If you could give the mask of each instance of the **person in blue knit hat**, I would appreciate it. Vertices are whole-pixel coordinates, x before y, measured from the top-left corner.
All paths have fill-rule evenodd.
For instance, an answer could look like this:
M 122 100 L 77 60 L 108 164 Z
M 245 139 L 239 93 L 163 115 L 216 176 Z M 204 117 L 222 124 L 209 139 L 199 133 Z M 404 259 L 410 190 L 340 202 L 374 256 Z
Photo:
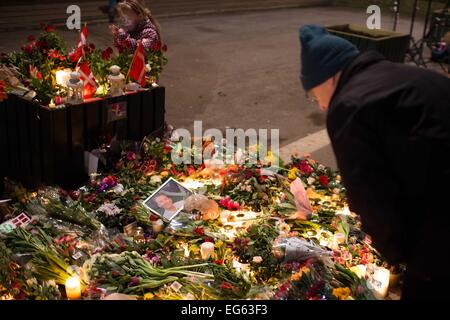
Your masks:
M 382 55 L 374 51 L 359 52 L 355 46 L 348 41 L 328 33 L 324 27 L 317 25 L 306 25 L 300 28 L 301 56 L 301 82 L 306 93 L 319 104 L 320 109 L 327 111 L 327 129 L 346 190 L 350 209 L 361 216 L 364 231 L 371 235 L 374 245 L 391 265 L 403 264 L 406 268 L 402 291 L 402 299 L 449 299 L 448 290 L 450 286 L 450 233 L 448 229 L 450 222 L 449 207 L 444 199 L 448 197 L 450 174 L 450 79 L 434 71 L 387 61 Z

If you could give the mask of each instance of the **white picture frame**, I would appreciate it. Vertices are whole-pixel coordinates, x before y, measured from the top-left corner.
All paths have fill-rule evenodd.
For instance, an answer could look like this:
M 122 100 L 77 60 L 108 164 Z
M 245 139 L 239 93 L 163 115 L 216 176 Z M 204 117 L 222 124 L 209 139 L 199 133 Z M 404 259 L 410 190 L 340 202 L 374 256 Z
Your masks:
M 158 216 L 164 221 L 169 222 L 179 214 L 183 210 L 184 206 L 184 202 L 187 198 L 193 194 L 193 192 L 171 177 L 166 181 L 155 191 L 147 198 L 143 201 L 143 205 L 153 213 Z M 170 206 L 172 204 L 172 208 L 166 208 Z

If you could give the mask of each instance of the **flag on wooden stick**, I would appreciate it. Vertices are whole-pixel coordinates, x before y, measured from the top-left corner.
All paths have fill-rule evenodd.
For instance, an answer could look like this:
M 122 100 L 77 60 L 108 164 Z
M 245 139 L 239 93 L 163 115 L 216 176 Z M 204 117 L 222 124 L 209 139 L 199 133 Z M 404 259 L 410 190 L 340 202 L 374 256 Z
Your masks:
M 87 61 L 84 61 L 81 65 L 78 71 L 80 74 L 80 78 L 84 83 L 83 93 L 83 97 L 87 99 L 92 97 L 95 93 L 98 87 L 98 85 L 88 65 Z
M 145 87 L 146 82 L 145 73 L 145 58 L 144 49 L 142 44 L 141 41 L 138 41 L 138 45 L 132 61 L 128 75 L 131 78 L 141 85 L 141 87 Z

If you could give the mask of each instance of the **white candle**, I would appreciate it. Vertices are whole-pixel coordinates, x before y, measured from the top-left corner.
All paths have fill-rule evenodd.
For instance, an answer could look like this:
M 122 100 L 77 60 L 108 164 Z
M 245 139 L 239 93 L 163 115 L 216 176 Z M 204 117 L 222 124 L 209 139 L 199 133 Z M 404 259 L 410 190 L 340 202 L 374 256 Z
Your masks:
M 373 276 L 373 280 L 371 282 L 373 288 L 372 291 L 377 299 L 383 299 L 387 296 L 389 285 L 390 276 L 390 272 L 387 268 L 377 267 L 374 272 Z
M 56 71 L 55 75 L 56 83 L 61 86 L 66 87 L 67 87 L 67 82 L 69 81 L 70 77 L 71 69 L 67 69 L 69 68 L 61 70 Z
M 162 231 L 164 224 L 162 220 L 160 219 L 157 220 L 152 223 L 153 231 L 156 233 L 158 233 Z
M 334 233 L 334 238 L 338 245 L 339 244 L 344 244 L 345 242 L 345 234 L 341 233 L 336 233 L 335 235 Z
M 351 216 L 351 211 L 350 211 L 348 206 L 346 206 L 342 209 L 343 210 L 339 212 L 339 214 L 349 216 Z
M 200 251 L 202 259 L 206 260 L 210 258 L 214 253 L 214 244 L 211 242 L 205 242 L 201 245 L 200 250 Z
M 182 243 L 181 246 L 184 250 L 184 257 L 188 258 L 190 255 L 189 245 L 186 243 Z
M 65 287 L 66 291 L 66 295 L 69 300 L 76 300 L 81 298 L 81 287 L 79 279 L 76 277 L 69 277 L 66 281 Z
M 351 267 L 350 270 L 356 274 L 359 278 L 365 278 L 366 274 L 366 266 L 364 265 L 356 265 L 358 266 Z

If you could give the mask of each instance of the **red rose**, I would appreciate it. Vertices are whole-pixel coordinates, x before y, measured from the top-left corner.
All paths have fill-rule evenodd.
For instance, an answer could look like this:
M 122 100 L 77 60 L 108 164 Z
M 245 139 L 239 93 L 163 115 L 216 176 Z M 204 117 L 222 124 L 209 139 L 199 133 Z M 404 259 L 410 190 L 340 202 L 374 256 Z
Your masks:
M 194 233 L 198 235 L 202 236 L 204 235 L 204 231 L 203 228 L 199 227 L 197 227 L 194 229 Z
M 133 152 L 129 152 L 128 151 L 127 156 L 128 161 L 132 161 L 136 159 L 136 154 Z
M 162 51 L 167 52 L 168 48 L 167 49 L 167 45 L 164 44 L 162 47 Z
M 161 49 L 162 44 L 161 43 L 160 41 L 158 41 L 154 42 L 151 46 L 151 50 L 155 52 L 159 52 Z
M 224 260 L 220 259 L 219 260 L 215 260 L 214 263 L 218 265 L 223 265 L 224 264 Z
M 166 154 L 171 152 L 172 148 L 170 145 L 166 145 L 164 148 L 164 153 L 166 153 Z
M 94 51 L 95 47 L 96 46 L 92 43 L 89 43 L 88 47 L 88 51 L 91 53 Z
M 101 55 L 103 60 L 110 60 L 112 52 L 112 49 L 110 48 L 106 48 L 108 49 L 103 50 Z
M 33 51 L 33 46 L 32 44 L 29 44 L 25 45 L 23 48 L 22 46 L 22 50 L 26 52 L 27 54 L 31 54 Z
M 70 196 L 72 200 L 76 201 L 78 200 L 80 196 L 80 192 L 78 191 L 72 191 L 69 193 L 69 197 Z
M 65 60 L 65 57 L 61 55 L 58 51 L 59 50 L 53 49 L 48 52 L 48 57 L 50 58 L 62 60 Z
M 224 282 L 223 284 L 222 282 L 221 288 L 225 290 L 229 290 L 232 289 L 232 285 L 230 283 L 226 282 Z
M 188 175 L 193 175 L 195 173 L 195 169 L 192 165 L 187 168 Z
M 155 221 L 159 220 L 159 217 L 154 214 L 152 214 L 152 216 L 151 214 L 149 218 L 150 220 L 151 221 Z
M 328 177 L 327 177 L 323 175 L 322 174 L 319 178 L 320 183 L 324 186 L 327 187 L 329 183 L 329 181 Z
M 172 163 L 171 168 L 171 172 L 173 175 L 177 175 L 178 172 L 176 170 L 174 165 Z
M 300 171 L 301 171 L 306 174 L 307 174 L 307 175 L 312 173 L 313 171 L 313 170 L 306 160 L 302 160 L 299 167 Z
M 35 36 L 33 35 L 29 35 L 27 38 L 28 42 L 32 42 L 36 40 Z
M 55 31 L 55 27 L 52 25 L 48 25 L 46 27 L 45 25 L 44 31 L 46 32 L 50 32 L 48 33 L 53 32 Z

